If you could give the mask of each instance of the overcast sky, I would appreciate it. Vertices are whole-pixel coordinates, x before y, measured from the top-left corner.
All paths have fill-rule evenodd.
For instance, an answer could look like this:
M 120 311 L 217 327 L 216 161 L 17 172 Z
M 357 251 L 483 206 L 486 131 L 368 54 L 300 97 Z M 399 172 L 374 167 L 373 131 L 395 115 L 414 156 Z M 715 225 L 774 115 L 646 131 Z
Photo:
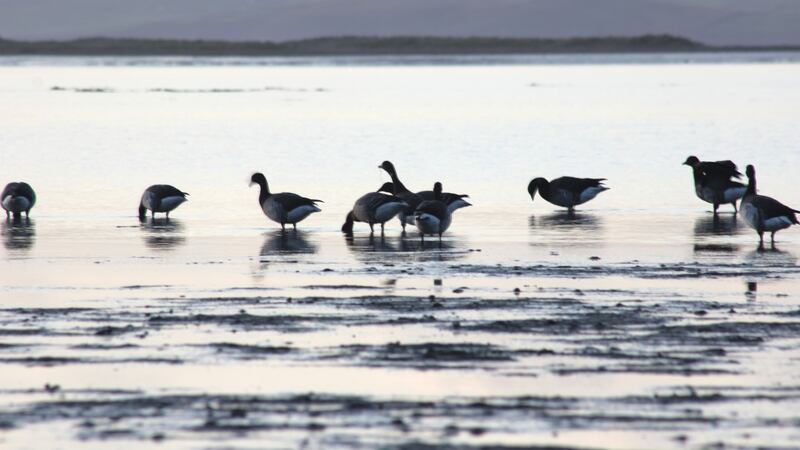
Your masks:
M 100 36 L 118 37 L 174 38 L 244 40 L 281 40 L 340 35 L 411 35 L 547 37 L 633 35 L 649 33 L 666 33 L 680 35 L 711 44 L 736 45 L 800 44 L 800 0 L 0 0 L 0 37 L 19 39 L 57 39 Z

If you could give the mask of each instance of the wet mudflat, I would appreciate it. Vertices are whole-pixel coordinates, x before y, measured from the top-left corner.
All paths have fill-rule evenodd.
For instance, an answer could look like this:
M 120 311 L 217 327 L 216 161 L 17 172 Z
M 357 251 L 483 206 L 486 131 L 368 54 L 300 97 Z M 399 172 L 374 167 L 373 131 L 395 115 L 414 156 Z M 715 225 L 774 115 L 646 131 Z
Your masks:
M 607 231 L 618 223 L 591 213 L 555 228 L 546 215 L 517 217 L 523 228 L 517 243 L 453 234 L 440 244 L 393 232 L 382 238 L 361 233 L 349 239 L 333 231 L 256 231 L 235 237 L 193 235 L 177 220 L 116 228 L 110 223 L 96 227 L 116 231 L 86 244 L 43 231 L 43 218 L 22 233 L 6 223 L 0 337 L 0 440 L 5 448 L 136 446 L 160 445 L 171 448 L 518 448 L 793 448 L 800 437 L 800 271 L 791 239 L 780 249 L 757 250 L 752 237 L 727 216 L 713 228 L 704 213 L 663 218 L 671 226 L 681 222 L 695 231 L 683 243 L 658 246 L 632 231 L 627 235 L 636 245 L 597 244 L 597 236 L 580 229 L 588 216 Z M 558 233 L 569 233 L 571 243 L 560 242 Z
M 796 113 L 800 107 L 800 56 L 785 54 L 616 56 L 373 59 L 65 58 L 0 58 L 1 179 L 29 181 L 39 195 L 30 223 L 0 222 L 0 439 L 1 449 L 95 448 L 247 449 L 252 448 L 368 449 L 543 448 L 690 449 L 798 448 L 800 415 L 800 230 L 781 231 L 775 249 L 756 250 L 756 235 L 734 220 L 727 204 L 716 221 L 695 196 L 689 170 L 680 164 L 690 155 L 757 166 L 761 191 L 797 208 L 800 204 L 792 169 L 800 166 Z M 338 232 L 355 199 L 389 180 L 376 165 L 391 158 L 406 186 L 418 192 L 441 180 L 446 191 L 467 194 L 473 206 L 458 211 L 444 241 L 420 240 L 413 230 L 403 239 L 396 221 L 387 225 L 386 238 L 370 237 L 361 223 L 350 240 Z M 266 221 L 247 182 L 254 171 L 264 172 L 272 188 L 325 200 L 321 211 L 300 224 L 300 231 L 283 234 Z M 607 177 L 610 189 L 569 216 L 525 191 L 531 177 Z M 189 201 L 165 220 L 138 222 L 135 213 L 143 188 L 165 182 L 190 193 Z

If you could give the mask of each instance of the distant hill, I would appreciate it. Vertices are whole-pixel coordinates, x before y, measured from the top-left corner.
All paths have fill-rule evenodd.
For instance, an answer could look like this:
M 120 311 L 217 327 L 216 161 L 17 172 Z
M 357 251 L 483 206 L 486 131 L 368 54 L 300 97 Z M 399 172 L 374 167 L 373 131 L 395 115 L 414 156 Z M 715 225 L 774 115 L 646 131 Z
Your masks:
M 550 38 L 657 35 L 666 34 L 686 37 L 692 40 L 718 46 L 751 46 L 800 45 L 800 0 L 0 0 L 0 34 L 8 39 L 29 40 L 63 40 L 99 36 L 118 38 L 254 41 L 282 41 L 348 35 L 378 37 L 401 36 L 463 36 L 525 38 L 535 37 Z
M 63 41 L 20 41 L 0 39 L 0 55 L 112 55 L 116 56 L 157 55 L 220 56 L 300 56 L 323 55 L 392 55 L 455 54 L 540 54 L 575 53 L 683 52 L 725 50 L 725 48 L 710 47 L 684 38 L 665 35 L 647 35 L 634 37 L 577 38 L 559 39 L 482 38 L 396 37 L 377 38 L 373 37 L 334 37 L 282 42 L 254 42 L 124 39 L 98 38 Z

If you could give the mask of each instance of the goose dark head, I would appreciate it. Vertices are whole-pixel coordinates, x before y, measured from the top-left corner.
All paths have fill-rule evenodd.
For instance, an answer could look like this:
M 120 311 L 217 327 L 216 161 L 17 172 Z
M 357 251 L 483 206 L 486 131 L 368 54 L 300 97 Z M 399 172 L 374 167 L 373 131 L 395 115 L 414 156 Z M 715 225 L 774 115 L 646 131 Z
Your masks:
M 396 172 L 394 165 L 389 161 L 385 161 L 378 166 L 378 167 L 386 171 L 390 174 L 395 174 Z
M 754 178 L 755 176 L 755 169 L 753 165 L 747 165 L 746 170 L 746 176 L 749 178 Z
M 386 182 L 376 191 L 379 192 L 383 192 L 391 194 L 395 193 L 394 192 L 394 186 L 392 182 Z
M 535 195 L 537 191 L 548 184 L 547 180 L 540 177 L 538 177 L 531 180 L 529 184 L 527 189 L 532 201 L 533 201 Z
M 441 201 L 442 199 L 442 194 L 443 188 L 441 183 L 437 181 L 438 182 L 435 182 L 433 190 L 434 194 L 434 199 L 437 200 Z
M 250 185 L 256 184 L 261 185 L 266 185 L 267 182 L 265 177 L 262 173 L 258 172 L 256 172 L 251 176 Z
M 689 156 L 685 161 L 683 164 L 688 166 L 693 167 L 697 166 L 700 162 L 700 160 L 695 156 Z

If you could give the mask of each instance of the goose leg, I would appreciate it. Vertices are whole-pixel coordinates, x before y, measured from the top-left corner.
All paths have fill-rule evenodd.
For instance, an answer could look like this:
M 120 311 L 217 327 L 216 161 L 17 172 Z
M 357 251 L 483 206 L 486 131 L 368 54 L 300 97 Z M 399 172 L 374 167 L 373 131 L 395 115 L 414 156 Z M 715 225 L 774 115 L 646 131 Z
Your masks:
M 713 206 L 713 214 L 716 216 L 718 214 L 717 212 L 719 205 L 718 203 L 714 203 Z
M 155 211 L 151 211 L 151 220 L 155 220 Z
M 383 237 L 384 233 L 384 227 L 385 223 L 381 223 L 381 234 Z
M 291 224 L 293 225 L 294 232 L 295 231 L 297 231 L 296 223 Z
M 370 232 L 371 230 L 371 235 L 374 234 L 374 224 L 371 222 L 369 222 Z
M 734 210 L 734 214 L 736 214 L 738 213 L 738 209 L 736 201 L 734 201 L 730 204 L 733 206 Z
M 281 222 L 281 227 L 282 231 L 285 231 L 285 223 Z
M 774 249 L 775 246 L 775 242 L 774 240 L 775 234 L 776 232 L 774 231 L 772 232 L 771 233 L 771 245 Z
M 763 247 L 763 232 L 758 232 L 759 238 L 759 246 L 760 248 Z

